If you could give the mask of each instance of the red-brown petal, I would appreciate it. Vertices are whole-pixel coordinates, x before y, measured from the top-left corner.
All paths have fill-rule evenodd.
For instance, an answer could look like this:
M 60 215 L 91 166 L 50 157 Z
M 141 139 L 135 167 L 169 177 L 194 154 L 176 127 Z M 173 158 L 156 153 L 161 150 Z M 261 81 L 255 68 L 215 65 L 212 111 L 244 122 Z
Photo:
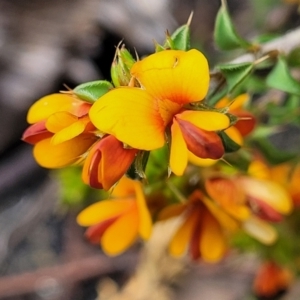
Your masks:
M 261 200 L 250 196 L 251 197 L 248 196 L 247 198 L 251 207 L 256 215 L 260 218 L 267 221 L 274 222 L 281 222 L 283 218 L 283 216 L 277 211 L 265 202 Z
M 100 141 L 93 146 L 89 153 L 84 165 L 83 170 L 83 178 L 84 182 L 88 184 L 94 188 L 102 188 L 106 190 L 110 189 L 125 173 L 128 169 L 132 163 L 138 150 L 134 149 L 125 149 L 122 142 L 119 141 L 113 136 L 110 135 L 105 137 Z
M 44 139 L 50 138 L 50 137 L 54 135 L 46 129 L 45 124 L 46 121 L 45 120 L 36 123 L 28 127 L 24 132 L 22 138 L 22 140 L 30 144 L 35 144 L 40 141 Z
M 216 132 L 201 129 L 195 126 L 189 122 L 181 119 L 180 118 L 176 118 L 181 130 L 188 149 L 195 155 L 201 158 L 219 159 L 223 156 L 224 152 L 224 148 L 221 139 Z
M 85 237 L 92 243 L 97 244 L 99 243 L 101 238 L 108 227 L 116 221 L 119 216 L 115 216 L 97 224 L 89 227 L 86 231 L 85 233 Z
M 244 136 L 245 136 L 252 132 L 255 127 L 256 123 L 256 119 L 255 118 L 251 113 L 244 111 L 237 111 L 239 112 L 234 112 L 234 115 L 241 119 L 237 121 L 237 123 L 233 126 L 236 127 L 243 137 Z

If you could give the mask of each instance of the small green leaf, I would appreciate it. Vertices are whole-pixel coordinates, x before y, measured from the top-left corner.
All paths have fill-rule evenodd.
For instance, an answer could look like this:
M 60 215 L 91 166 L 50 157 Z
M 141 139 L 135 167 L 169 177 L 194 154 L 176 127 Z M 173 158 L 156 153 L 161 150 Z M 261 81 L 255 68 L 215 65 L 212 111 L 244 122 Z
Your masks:
M 278 59 L 278 61 L 273 69 L 268 76 L 266 80 L 267 85 L 270 87 L 281 90 L 288 93 L 294 94 L 300 96 L 300 83 L 295 80 L 291 75 L 286 61 L 284 57 L 280 56 Z
M 218 67 L 227 80 L 228 88 L 227 92 L 230 93 L 250 75 L 254 67 L 253 63 L 251 63 L 245 62 L 247 63 L 231 64 L 227 64 L 219 65 Z
M 264 138 L 260 138 L 255 140 L 256 145 L 263 154 L 266 159 L 272 164 L 277 164 L 285 162 L 290 160 L 296 157 L 296 154 L 294 153 L 289 152 L 281 151 L 272 144 L 268 139 Z
M 190 28 L 187 24 L 180 27 L 172 34 L 171 38 L 173 41 L 173 49 L 177 50 L 181 50 L 186 51 L 190 49 Z
M 254 47 L 253 45 L 239 36 L 234 27 L 227 9 L 225 1 L 223 1 L 216 18 L 214 33 L 214 39 L 218 47 L 222 50 L 230 50 L 240 48 L 244 48 L 248 50 Z
M 113 89 L 113 85 L 109 82 L 104 80 L 100 80 L 98 81 L 94 81 L 81 84 L 76 87 L 73 91 L 73 93 L 81 99 L 92 103 L 98 100 L 102 95 L 106 94 L 109 90 Z
M 229 153 L 234 152 L 240 149 L 241 147 L 240 145 L 236 143 L 223 131 L 222 131 L 218 133 L 222 140 L 224 148 L 226 153 Z

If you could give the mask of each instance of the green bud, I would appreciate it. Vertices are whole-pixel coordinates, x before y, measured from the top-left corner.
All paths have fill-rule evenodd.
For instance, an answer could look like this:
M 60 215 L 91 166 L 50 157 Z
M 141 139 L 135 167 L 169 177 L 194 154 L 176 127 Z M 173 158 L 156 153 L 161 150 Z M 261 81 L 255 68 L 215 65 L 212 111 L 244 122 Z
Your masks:
M 122 86 L 126 86 L 129 84 L 131 77 L 130 71 L 135 61 L 134 59 L 128 50 L 123 46 L 121 48 L 117 48 L 115 57 L 111 67 L 111 74 L 112 82 L 114 83 L 115 87 Z

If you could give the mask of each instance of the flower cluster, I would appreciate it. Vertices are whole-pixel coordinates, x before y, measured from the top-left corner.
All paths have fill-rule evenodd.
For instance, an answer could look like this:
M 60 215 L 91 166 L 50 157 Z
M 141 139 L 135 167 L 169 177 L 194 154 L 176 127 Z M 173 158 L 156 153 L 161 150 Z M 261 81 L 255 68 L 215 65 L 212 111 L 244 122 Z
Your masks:
M 280 222 L 292 209 L 292 198 L 298 198 L 297 184 L 285 182 L 276 175 L 276 171 L 257 161 L 249 162 L 245 170 L 226 165 L 226 154 L 237 152 L 244 144 L 244 139 L 255 129 L 256 119 L 246 108 L 250 97 L 247 93 L 231 96 L 223 96 L 210 104 L 210 72 L 206 57 L 198 50 L 177 46 L 177 34 L 174 38 L 168 37 L 164 46 L 157 45 L 156 53 L 136 61 L 124 47 L 118 47 L 111 69 L 112 83 L 102 80 L 81 85 L 72 90 L 44 97 L 33 104 L 28 113 L 27 121 L 31 124 L 23 135 L 23 140 L 34 145 L 33 153 L 36 160 L 43 167 L 55 169 L 73 165 L 82 166 L 82 181 L 93 188 L 109 191 L 107 198 L 84 209 L 78 216 L 77 220 L 80 225 L 87 227 L 86 236 L 92 243 L 100 243 L 106 254 L 115 255 L 123 252 L 139 239 L 145 240 L 150 239 L 153 219 L 160 223 L 174 217 L 181 217 L 181 223 L 170 240 L 169 251 L 173 256 L 180 256 L 187 252 L 194 261 L 200 258 L 208 262 L 218 262 L 228 251 L 228 238 L 241 229 L 264 244 L 272 244 L 278 235 L 269 222 Z M 151 200 L 155 195 L 159 203 L 155 209 L 151 209 Z M 179 197 L 181 202 L 175 203 Z M 197 178 L 196 183 L 191 178 Z

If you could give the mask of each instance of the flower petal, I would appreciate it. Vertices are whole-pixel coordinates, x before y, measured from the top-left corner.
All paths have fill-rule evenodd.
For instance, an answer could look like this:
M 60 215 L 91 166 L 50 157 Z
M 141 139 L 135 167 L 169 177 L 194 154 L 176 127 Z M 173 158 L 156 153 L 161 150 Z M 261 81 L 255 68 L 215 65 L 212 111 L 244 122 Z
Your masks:
M 170 167 L 172 171 L 175 175 L 179 176 L 183 175 L 184 172 L 186 168 L 188 161 L 188 151 L 186 143 L 184 139 L 180 128 L 175 118 L 171 127 L 171 139 L 170 160 Z
M 39 100 L 33 104 L 30 108 L 28 112 L 27 119 L 28 123 L 32 124 L 46 119 L 51 115 L 59 111 L 67 111 L 71 112 L 76 107 L 80 106 L 84 102 L 72 97 L 72 96 L 65 94 L 60 94 L 52 94 L 44 97 Z
M 51 142 L 51 138 L 46 139 L 41 141 L 36 144 L 33 150 L 33 154 L 35 158 L 39 165 L 46 168 L 59 168 L 67 166 L 72 164 L 78 161 L 82 155 L 86 152 L 95 141 L 95 137 L 90 135 L 82 134 L 72 139 L 57 145 L 53 145 Z
M 206 180 L 205 185 L 206 190 L 209 196 L 217 203 L 227 212 L 234 217 L 239 220 L 243 220 L 247 219 L 250 215 L 250 211 L 246 204 L 246 197 L 242 189 L 232 180 L 226 178 L 218 177 L 214 177 Z
M 239 227 L 239 223 L 234 219 L 222 210 L 221 210 L 219 206 L 218 206 L 208 198 L 204 197 L 202 200 L 203 202 L 209 210 L 222 226 L 227 229 L 231 231 L 234 231 L 238 229 Z
M 224 153 L 224 147 L 221 139 L 218 134 L 213 131 L 207 131 L 199 128 L 187 121 L 183 120 L 179 118 L 174 118 L 174 124 L 176 119 L 178 123 L 184 139 L 186 143 L 188 150 L 198 157 L 203 158 L 218 159 L 222 157 Z
M 138 231 L 141 238 L 145 240 L 149 239 L 151 234 L 152 228 L 152 220 L 147 206 L 145 197 L 142 188 L 142 183 L 138 181 L 134 181 L 134 183 L 136 194 L 136 202 L 138 213 L 139 218 L 139 222 Z
M 99 244 L 100 242 L 100 240 L 107 228 L 116 221 L 119 216 L 118 215 L 113 217 L 112 217 L 94 225 L 93 225 L 86 230 L 85 235 L 85 236 L 89 241 L 90 242 L 94 244 Z
M 231 127 L 230 127 L 223 131 L 228 135 L 228 137 L 232 140 L 237 144 L 241 146 L 243 145 L 243 138 L 241 134 L 238 130 L 238 129 L 233 126 Z
M 131 70 L 132 76 L 136 78 L 145 89 L 154 97 L 161 100 L 167 99 L 180 104 L 184 104 L 202 100 L 207 94 L 209 83 L 209 70 L 207 61 L 201 52 L 194 49 L 193 50 L 187 51 L 171 50 L 163 51 L 153 54 L 134 64 Z
M 172 239 L 169 245 L 169 250 L 170 254 L 176 257 L 183 255 L 191 239 L 195 225 L 197 222 L 198 217 L 198 213 L 197 211 L 193 211 L 186 219 L 182 225 L 181 225 Z
M 140 89 L 127 87 L 120 87 L 109 92 L 104 95 L 96 102 L 95 102 L 90 110 L 90 116 L 91 120 L 96 127 L 103 132 L 113 135 L 119 140 L 128 145 L 134 148 L 146 150 L 151 150 L 162 147 L 165 143 L 164 132 L 164 122 L 158 111 L 156 100 L 151 97 L 146 91 Z
M 283 214 L 287 214 L 291 212 L 292 208 L 292 200 L 290 196 L 285 189 L 275 182 L 243 176 L 238 178 L 238 184 L 240 184 L 248 196 L 254 198 L 259 199 L 265 202 L 279 212 Z
M 222 113 L 209 111 L 183 111 L 183 112 L 176 115 L 176 118 L 179 119 L 187 121 L 192 124 L 201 129 L 203 129 L 209 131 L 215 131 L 222 130 L 230 126 L 230 121 L 227 115 L 226 115 Z
M 22 140 L 30 144 L 35 144 L 41 141 L 42 140 L 49 138 L 53 136 L 53 133 L 49 132 L 46 128 L 45 125 L 45 121 L 41 121 L 39 122 L 34 124 L 28 127 L 24 132 L 22 136 Z
M 158 216 L 158 220 L 161 221 L 178 216 L 179 215 L 186 209 L 186 205 L 185 204 L 177 203 L 175 204 L 169 205 L 164 208 L 159 214 Z
M 276 241 L 277 237 L 277 233 L 275 229 L 270 225 L 266 222 L 254 216 L 252 216 L 244 222 L 243 223 L 243 228 L 248 234 L 262 243 L 268 245 L 272 244 Z
M 188 161 L 193 164 L 197 166 L 204 167 L 208 167 L 213 165 L 219 160 L 212 159 L 206 158 L 208 159 L 198 157 L 192 153 L 193 152 L 188 151 Z
M 122 143 L 115 138 L 115 137 L 111 135 L 103 138 L 93 146 L 89 152 L 87 157 L 84 163 L 82 174 L 82 178 L 84 182 L 94 188 L 103 188 L 108 191 L 125 173 L 128 169 L 134 160 L 136 155 L 137 151 L 136 149 L 125 149 Z
M 121 200 L 103 200 L 95 203 L 89 206 L 79 213 L 77 217 L 77 223 L 82 226 L 90 226 L 102 222 L 106 220 L 122 214 L 133 208 L 135 204 L 133 200 Z
M 111 225 L 105 232 L 102 237 L 101 242 L 102 248 L 105 253 L 109 255 L 117 255 L 128 249 L 135 241 L 138 236 L 138 224 L 139 220 L 138 219 L 137 211 L 138 210 L 134 209 L 122 216 Z
M 220 225 L 217 221 L 209 212 L 210 211 L 205 211 L 202 217 L 203 218 L 202 223 L 202 230 L 200 240 L 200 252 L 201 256 L 204 261 L 213 263 L 218 261 L 223 258 L 226 250 L 226 241 Z

